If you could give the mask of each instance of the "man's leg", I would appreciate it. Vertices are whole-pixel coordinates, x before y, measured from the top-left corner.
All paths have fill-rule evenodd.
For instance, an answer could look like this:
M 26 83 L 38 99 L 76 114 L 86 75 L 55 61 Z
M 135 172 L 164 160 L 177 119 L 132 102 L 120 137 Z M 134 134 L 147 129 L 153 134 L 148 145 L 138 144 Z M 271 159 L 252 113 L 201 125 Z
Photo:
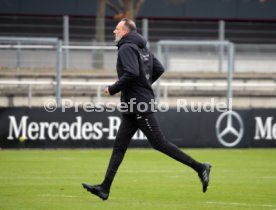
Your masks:
M 156 118 L 154 113 L 146 113 L 142 114 L 138 114 L 137 120 L 139 129 L 141 129 L 146 136 L 153 147 L 154 148 L 159 151 L 186 165 L 191 167 L 192 168 L 197 172 L 203 184 L 203 191 L 204 193 L 207 189 L 208 184 L 209 180 L 209 175 L 211 166 L 208 164 L 203 164 L 198 162 L 178 148 L 177 146 L 170 142 L 166 140 L 161 130 L 158 122 Z
M 105 200 L 108 198 L 110 189 L 115 176 L 118 169 L 124 157 L 126 151 L 128 147 L 130 140 L 137 130 L 137 126 L 136 122 L 135 117 L 134 115 L 122 115 L 122 121 L 120 126 L 114 143 L 113 150 L 109 163 L 106 173 L 104 181 L 100 185 L 92 186 L 87 184 L 83 184 L 83 187 L 93 194 L 94 194 Z
M 135 116 L 133 115 L 123 115 L 122 120 L 122 122 L 119 129 L 114 143 L 113 150 L 108 167 L 106 172 L 105 179 L 103 183 L 107 188 L 110 188 L 112 182 L 121 163 L 124 157 L 126 151 L 130 142 L 132 137 L 138 129 L 137 124 L 135 121 Z

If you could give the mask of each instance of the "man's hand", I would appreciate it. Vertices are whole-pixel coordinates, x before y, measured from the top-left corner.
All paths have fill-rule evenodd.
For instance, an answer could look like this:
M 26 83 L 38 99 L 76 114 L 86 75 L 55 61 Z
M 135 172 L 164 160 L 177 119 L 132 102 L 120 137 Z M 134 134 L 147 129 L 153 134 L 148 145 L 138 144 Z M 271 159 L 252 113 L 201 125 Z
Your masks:
M 107 86 L 104 90 L 104 95 L 109 96 L 110 96 L 110 94 Z

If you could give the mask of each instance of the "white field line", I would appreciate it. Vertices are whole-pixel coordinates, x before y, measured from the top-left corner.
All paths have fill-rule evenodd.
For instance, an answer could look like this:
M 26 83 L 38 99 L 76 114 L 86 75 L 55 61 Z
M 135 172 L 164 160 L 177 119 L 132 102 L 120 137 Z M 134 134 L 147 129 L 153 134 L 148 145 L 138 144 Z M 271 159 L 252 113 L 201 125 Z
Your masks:
M 222 202 L 212 201 L 208 201 L 210 202 L 206 202 L 204 203 L 211 204 L 219 205 L 232 206 L 243 206 L 252 207 L 250 206 L 255 207 L 263 207 L 276 208 L 276 205 L 268 204 L 253 204 L 247 203 L 231 202 Z
M 66 177 L 58 178 L 53 175 L 54 174 L 50 175 L 47 175 L 47 176 L 43 174 L 40 174 L 43 176 L 31 176 L 33 175 L 28 176 L 24 175 L 26 176 L 20 176 L 19 178 L 9 177 L 0 176 L 0 180 L 15 180 L 28 179 L 32 179 L 39 180 L 41 179 L 46 180 L 44 179 L 51 180 L 57 180 L 62 179 L 73 180 L 86 179 L 90 177 L 86 176 L 88 177 Z
M 276 176 L 263 176 L 262 179 L 276 179 Z
M 172 173 L 175 174 L 176 172 L 180 173 L 184 171 L 185 170 L 175 170 L 171 169 L 173 170 L 138 170 L 140 171 L 134 170 L 121 170 L 120 173 L 170 173 L 168 174 Z
M 65 198 L 75 198 L 84 197 L 82 196 L 67 195 L 55 194 L 54 194 L 39 194 L 35 196 L 40 197 L 50 197 Z

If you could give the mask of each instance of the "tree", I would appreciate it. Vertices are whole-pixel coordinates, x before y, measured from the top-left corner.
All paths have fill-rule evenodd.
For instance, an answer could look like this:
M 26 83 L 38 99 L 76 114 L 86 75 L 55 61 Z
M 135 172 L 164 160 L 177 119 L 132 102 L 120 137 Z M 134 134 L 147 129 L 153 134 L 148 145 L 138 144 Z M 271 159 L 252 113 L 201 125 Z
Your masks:
M 97 45 L 102 45 L 105 41 L 105 22 L 106 4 L 106 0 L 97 0 L 97 4 L 96 23 L 96 34 L 95 36 Z M 103 58 L 104 58 L 102 50 L 97 50 L 94 55 L 94 61 L 93 63 L 95 68 L 98 69 L 103 69 Z
M 105 20 L 106 6 L 107 6 L 113 10 L 115 14 L 114 17 L 116 19 L 129 18 L 134 20 L 137 16 L 143 3 L 144 3 L 144 0 L 118 0 L 119 5 L 115 4 L 116 3 L 109 1 L 111 0 L 97 0 L 97 4 L 96 25 L 96 32 L 95 36 L 97 45 L 102 45 L 105 41 Z M 94 55 L 93 57 L 94 63 L 93 61 L 94 67 L 94 68 L 99 69 L 103 69 L 103 56 L 104 54 L 102 50 L 97 50 Z
M 105 40 L 105 22 L 106 4 L 106 0 L 97 0 L 97 5 L 96 22 L 96 41 L 99 42 L 104 42 Z
M 114 11 L 115 15 L 114 18 L 116 19 L 129 18 L 135 20 L 145 0 L 118 0 L 119 4 L 120 5 L 115 4 L 109 0 L 107 2 L 107 6 Z

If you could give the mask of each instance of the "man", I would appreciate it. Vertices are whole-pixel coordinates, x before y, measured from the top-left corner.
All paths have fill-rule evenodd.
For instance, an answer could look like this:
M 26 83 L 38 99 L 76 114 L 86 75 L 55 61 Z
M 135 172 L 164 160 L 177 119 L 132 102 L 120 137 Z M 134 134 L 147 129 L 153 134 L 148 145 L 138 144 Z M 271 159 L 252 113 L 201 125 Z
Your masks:
M 106 173 L 104 181 L 99 185 L 91 185 L 84 183 L 81 185 L 88 191 L 104 200 L 108 199 L 110 188 L 116 173 L 122 161 L 130 141 L 135 132 L 139 129 L 145 134 L 152 147 L 178 161 L 194 169 L 198 174 L 203 186 L 203 193 L 207 190 L 211 165 L 206 163 L 200 163 L 190 157 L 173 144 L 167 141 L 162 133 L 154 112 L 151 105 L 154 98 L 154 94 L 151 86 L 161 75 L 164 71 L 163 67 L 160 63 L 146 47 L 146 42 L 142 36 L 136 32 L 136 25 L 132 20 L 126 19 L 122 19 L 118 24 L 113 32 L 115 37 L 115 42 L 118 47 L 117 69 L 118 81 L 105 89 L 105 95 L 113 95 L 121 91 L 121 102 L 125 103 L 129 105 L 128 110 L 122 114 L 122 121 L 115 140 L 111 157 Z M 143 103 L 143 108 L 137 104 Z M 135 102 L 135 107 L 133 102 Z

